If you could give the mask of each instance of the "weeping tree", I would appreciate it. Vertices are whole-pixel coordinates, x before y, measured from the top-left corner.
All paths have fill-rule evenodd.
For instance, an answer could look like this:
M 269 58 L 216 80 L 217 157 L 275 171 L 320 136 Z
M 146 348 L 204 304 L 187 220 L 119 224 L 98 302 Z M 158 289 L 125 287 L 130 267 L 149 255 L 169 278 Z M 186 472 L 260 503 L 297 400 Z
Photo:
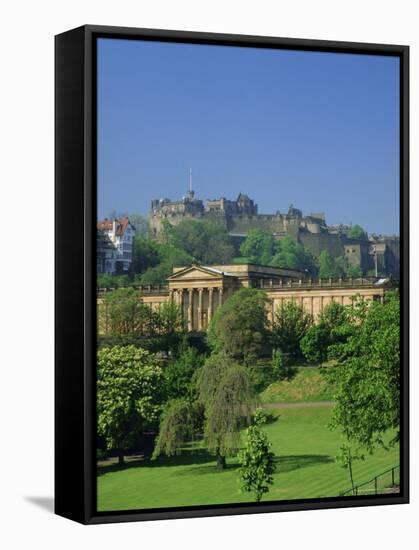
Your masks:
M 167 456 L 172 456 L 181 452 L 182 447 L 196 435 L 202 425 L 202 407 L 197 403 L 192 403 L 186 399 L 174 399 L 169 401 L 162 416 L 159 434 L 156 441 L 152 459 L 154 459 L 163 453 Z
M 254 401 L 254 395 L 247 369 L 237 364 L 224 351 L 210 356 L 199 370 L 196 377 L 196 390 L 197 400 L 184 398 L 171 400 L 165 409 L 160 426 L 160 430 L 153 455 L 154 458 L 162 454 L 169 456 L 179 453 L 184 445 L 203 431 L 205 444 L 209 452 L 216 456 L 218 470 L 225 469 L 227 456 L 236 454 L 240 443 L 240 431 L 250 424 Z M 196 393 L 192 391 L 191 396 Z
M 208 358 L 200 372 L 197 382 L 199 401 L 204 407 L 205 412 L 204 433 L 205 442 L 209 451 L 216 456 L 218 470 L 225 469 L 227 456 L 236 454 L 240 441 L 240 431 L 249 424 L 254 404 L 254 394 L 247 369 L 234 362 L 226 353 L 222 352 L 213 355 Z

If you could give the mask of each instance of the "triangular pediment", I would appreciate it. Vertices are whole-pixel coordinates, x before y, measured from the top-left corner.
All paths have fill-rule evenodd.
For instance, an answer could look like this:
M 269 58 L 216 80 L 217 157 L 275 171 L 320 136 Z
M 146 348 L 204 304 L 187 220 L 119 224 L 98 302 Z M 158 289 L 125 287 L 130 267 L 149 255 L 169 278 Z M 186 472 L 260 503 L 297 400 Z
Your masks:
M 212 280 L 218 280 L 223 277 L 223 272 L 208 267 L 197 265 L 193 265 L 182 269 L 176 272 L 168 278 L 169 281 L 190 280 L 195 279 Z

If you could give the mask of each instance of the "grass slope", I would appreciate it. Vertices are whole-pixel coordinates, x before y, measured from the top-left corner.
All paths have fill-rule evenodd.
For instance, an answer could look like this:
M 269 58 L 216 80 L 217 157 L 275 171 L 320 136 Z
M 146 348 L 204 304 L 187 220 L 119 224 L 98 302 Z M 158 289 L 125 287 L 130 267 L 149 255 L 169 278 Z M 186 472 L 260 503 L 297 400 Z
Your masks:
M 331 390 L 327 388 L 325 379 L 318 367 L 298 367 L 296 375 L 289 381 L 280 381 L 270 384 L 260 395 L 261 403 L 283 403 L 294 402 L 323 401 L 332 400 L 333 395 Z
M 237 460 L 233 458 L 228 459 L 228 468 L 221 472 L 216 472 L 214 457 L 210 456 L 204 448 L 189 448 L 180 456 L 169 458 L 161 458 L 155 461 L 134 462 L 122 468 L 110 466 L 100 469 L 98 480 L 98 511 L 104 511 L 247 502 L 253 502 L 253 495 L 239 493 L 237 479 Z M 276 421 L 265 427 L 277 459 L 277 471 L 274 476 L 274 484 L 264 501 L 335 496 L 349 487 L 347 472 L 334 461 L 340 442 L 339 435 L 327 428 L 331 407 L 276 409 L 274 413 L 279 415 Z M 399 462 L 398 448 L 389 451 L 379 450 L 362 462 L 357 462 L 354 467 L 355 483 L 366 481 Z

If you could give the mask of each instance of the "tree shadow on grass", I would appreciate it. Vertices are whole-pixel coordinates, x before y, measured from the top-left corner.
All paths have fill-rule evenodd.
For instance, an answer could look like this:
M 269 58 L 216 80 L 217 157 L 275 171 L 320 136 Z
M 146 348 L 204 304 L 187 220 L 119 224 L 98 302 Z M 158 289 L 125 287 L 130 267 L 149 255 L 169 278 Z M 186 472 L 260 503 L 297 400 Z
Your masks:
M 192 449 L 183 449 L 181 454 L 169 457 L 162 456 L 154 460 L 148 459 L 133 460 L 122 465 L 114 464 L 107 466 L 98 467 L 97 472 L 98 476 L 108 473 L 128 470 L 134 468 L 153 468 L 164 467 L 191 466 L 188 468 L 183 468 L 174 474 L 177 476 L 202 475 L 213 473 L 217 473 L 230 472 L 239 468 L 236 457 L 231 457 L 232 464 L 227 457 L 226 469 L 221 470 L 217 470 L 215 456 L 211 454 L 205 449 L 199 448 Z M 326 455 L 305 454 L 301 455 L 275 456 L 276 473 L 286 473 L 299 469 L 322 464 L 328 464 L 334 462 L 333 457 Z
M 216 457 L 213 455 L 209 455 L 209 459 L 210 460 L 206 461 L 211 463 L 200 466 L 192 466 L 189 468 L 183 469 L 175 473 L 176 476 L 202 475 L 216 473 L 221 475 L 226 472 L 230 472 L 238 469 L 240 465 L 236 462 L 237 463 L 228 464 L 228 457 L 226 460 L 227 462 L 225 468 L 219 471 L 216 466 Z M 234 456 L 230 458 L 234 461 Z
M 322 464 L 328 464 L 334 462 L 334 458 L 328 455 L 315 455 L 306 454 L 302 455 L 297 455 L 279 456 L 275 457 L 276 472 L 281 473 L 285 473 L 299 469 Z
M 199 464 L 204 464 L 215 460 L 214 456 L 208 453 L 207 449 L 183 449 L 181 454 L 168 457 L 164 456 L 161 456 L 154 460 L 149 459 L 132 460 L 122 465 L 118 464 L 112 464 L 108 466 L 101 466 L 97 468 L 97 475 L 99 476 L 108 473 L 128 470 L 134 468 L 139 468 L 144 467 L 149 468 L 192 465 Z
M 274 459 L 277 473 L 285 473 L 302 468 L 304 468 L 321 464 L 326 464 L 334 462 L 334 459 L 328 455 L 299 455 L 277 456 Z M 216 472 L 217 473 L 230 472 L 238 469 L 241 465 L 237 463 L 237 458 L 233 457 L 229 458 L 234 462 L 229 464 L 227 459 L 226 469 L 220 471 L 216 469 L 215 457 L 210 454 L 207 462 L 212 462 L 212 464 L 207 464 L 200 466 L 183 469 L 175 474 L 177 476 L 185 476 L 193 474 L 202 475 Z

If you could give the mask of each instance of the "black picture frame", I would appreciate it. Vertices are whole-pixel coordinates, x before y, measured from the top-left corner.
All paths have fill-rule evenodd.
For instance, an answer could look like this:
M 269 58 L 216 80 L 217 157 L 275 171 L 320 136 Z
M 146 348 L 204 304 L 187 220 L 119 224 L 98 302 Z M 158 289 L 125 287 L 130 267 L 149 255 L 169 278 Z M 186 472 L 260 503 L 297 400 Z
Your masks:
M 55 489 L 55 514 L 86 524 L 272 512 L 409 503 L 409 186 L 409 46 L 221 34 L 87 25 L 57 35 L 55 39 L 55 134 L 55 213 Z M 356 497 L 311 499 L 263 503 L 170 508 L 116 512 L 96 512 L 95 364 L 96 360 L 95 253 L 96 223 L 96 40 L 101 37 L 197 44 L 233 45 L 242 47 L 269 48 L 392 56 L 400 57 L 400 147 L 401 313 L 401 435 L 400 494 Z

